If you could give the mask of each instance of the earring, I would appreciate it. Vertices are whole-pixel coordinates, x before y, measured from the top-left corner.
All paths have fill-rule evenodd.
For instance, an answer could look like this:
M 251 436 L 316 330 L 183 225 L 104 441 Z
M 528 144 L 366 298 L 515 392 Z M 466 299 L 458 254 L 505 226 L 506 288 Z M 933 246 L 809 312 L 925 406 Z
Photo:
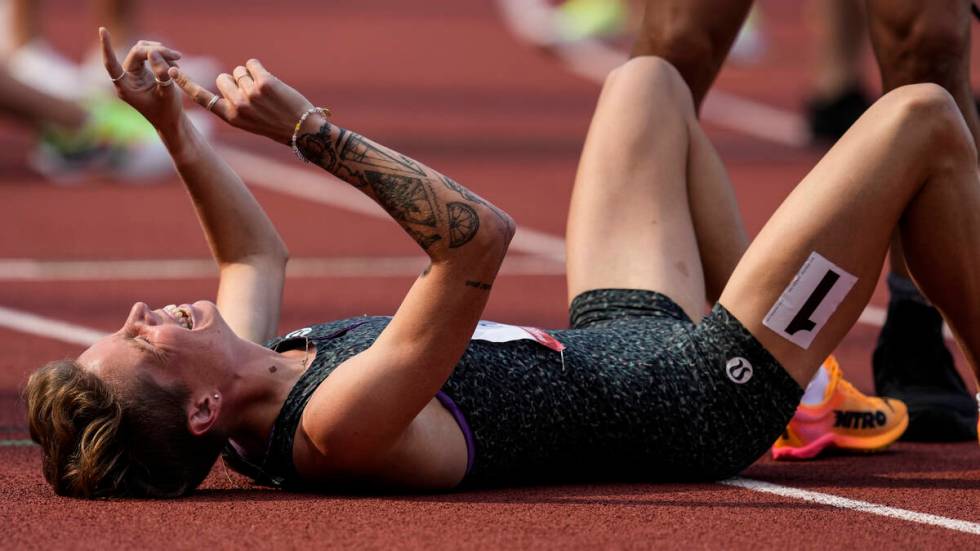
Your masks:
M 213 398 L 217 400 L 218 398 L 219 400 L 219 394 L 215 393 L 214 395 L 213 393 Z

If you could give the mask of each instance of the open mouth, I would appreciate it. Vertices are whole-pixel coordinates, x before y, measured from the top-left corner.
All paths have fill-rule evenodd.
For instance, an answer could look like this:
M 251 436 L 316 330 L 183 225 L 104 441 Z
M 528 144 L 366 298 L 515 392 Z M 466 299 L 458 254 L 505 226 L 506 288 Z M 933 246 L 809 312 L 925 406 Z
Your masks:
M 182 327 L 189 330 L 193 328 L 193 317 L 187 306 L 178 306 L 171 304 L 163 308 L 164 312 L 170 316 Z

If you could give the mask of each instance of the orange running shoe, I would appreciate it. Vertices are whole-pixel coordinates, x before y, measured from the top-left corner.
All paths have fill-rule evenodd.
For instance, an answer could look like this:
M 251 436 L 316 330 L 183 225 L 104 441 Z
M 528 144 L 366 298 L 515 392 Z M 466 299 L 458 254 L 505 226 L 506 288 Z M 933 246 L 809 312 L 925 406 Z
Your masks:
M 772 449 L 773 459 L 811 459 L 829 446 L 845 450 L 868 452 L 883 449 L 898 439 L 908 427 L 908 413 L 905 403 L 895 399 L 865 396 L 844 379 L 841 370 L 834 356 L 829 356 L 823 364 L 829 375 L 829 380 L 822 403 L 815 405 L 800 404 L 782 436 L 777 440 Z

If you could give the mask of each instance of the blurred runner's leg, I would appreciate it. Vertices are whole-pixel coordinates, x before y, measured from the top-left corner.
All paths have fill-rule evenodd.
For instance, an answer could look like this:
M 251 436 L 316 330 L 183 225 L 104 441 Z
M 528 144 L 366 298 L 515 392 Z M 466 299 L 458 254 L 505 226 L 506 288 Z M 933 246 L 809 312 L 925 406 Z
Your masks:
M 944 344 L 941 315 L 919 294 L 909 275 L 903 251 L 894 238 L 890 256 L 889 290 L 890 298 L 888 312 L 873 358 L 875 382 L 878 392 L 903 399 L 909 406 L 910 424 L 906 439 L 932 441 L 970 440 L 976 438 L 977 405 L 957 371 L 952 356 Z M 906 84 L 930 82 L 943 86 L 954 98 L 976 143 L 980 127 L 975 99 L 970 86 L 970 41 L 972 17 L 969 0 L 939 0 L 928 2 L 913 0 L 867 0 L 871 36 L 885 92 Z

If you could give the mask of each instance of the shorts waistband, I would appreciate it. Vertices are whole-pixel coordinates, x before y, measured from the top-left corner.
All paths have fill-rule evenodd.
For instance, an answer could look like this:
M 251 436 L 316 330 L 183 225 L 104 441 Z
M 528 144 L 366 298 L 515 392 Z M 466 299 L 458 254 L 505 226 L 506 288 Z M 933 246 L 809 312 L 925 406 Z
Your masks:
M 640 289 L 615 289 L 611 288 L 585 291 L 574 298 L 569 307 L 570 327 L 579 329 L 620 319 L 657 317 L 666 317 L 689 323 L 693 323 L 680 306 L 669 297 L 656 291 Z

